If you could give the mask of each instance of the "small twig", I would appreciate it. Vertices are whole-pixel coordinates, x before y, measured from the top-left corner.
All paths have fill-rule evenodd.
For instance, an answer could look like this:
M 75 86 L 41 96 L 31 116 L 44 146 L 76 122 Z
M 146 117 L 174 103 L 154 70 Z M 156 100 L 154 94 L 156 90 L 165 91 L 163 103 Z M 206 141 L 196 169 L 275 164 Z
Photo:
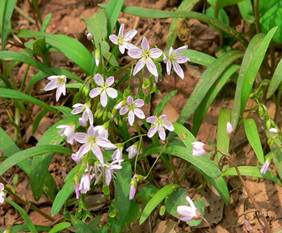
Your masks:
M 15 9 L 20 15 L 27 19 L 30 23 L 35 24 L 36 24 L 36 21 L 26 14 L 23 10 L 16 6 Z

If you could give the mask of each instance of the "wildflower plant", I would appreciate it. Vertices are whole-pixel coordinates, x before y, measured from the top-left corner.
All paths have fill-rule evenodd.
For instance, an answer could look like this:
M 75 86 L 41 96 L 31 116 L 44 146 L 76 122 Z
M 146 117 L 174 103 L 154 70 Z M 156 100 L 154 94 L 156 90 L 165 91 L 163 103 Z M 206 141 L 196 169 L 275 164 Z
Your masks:
M 255 4 L 256 16 L 251 18 L 257 32 L 250 40 L 218 17 L 191 11 L 162 11 L 137 7 L 126 7 L 123 0 L 111 0 L 106 4 L 102 4 L 100 10 L 85 21 L 87 32 L 85 36 L 91 44 L 89 50 L 79 41 L 69 36 L 45 33 L 52 16 L 46 17 L 40 27 L 40 31 L 23 30 L 12 32 L 9 25 L 3 22 L 10 22 L 12 11 L 4 11 L 15 8 L 15 1 L 4 0 L 1 6 L 5 5 L 1 24 L 2 48 L 0 58 L 4 68 L 1 77 L 0 97 L 13 100 L 15 111 L 13 123 L 17 145 L 23 144 L 20 116 L 32 114 L 32 109 L 24 101 L 43 108 L 35 117 L 31 133 L 36 132 L 44 116 L 49 112 L 57 122 L 48 128 L 34 146 L 21 150 L 1 127 L 0 132 L 0 149 L 5 158 L 0 164 L 0 176 L 16 164 L 28 177 L 34 198 L 38 201 L 43 194 L 52 202 L 51 214 L 39 213 L 57 224 L 48 232 L 57 232 L 69 228 L 78 232 L 87 232 L 94 227 L 96 232 L 123 232 L 135 222 L 145 223 L 153 213 L 164 213 L 193 227 L 205 221 L 205 202 L 203 192 L 192 200 L 189 196 L 192 190 L 200 191 L 201 187 L 216 193 L 227 205 L 230 200 L 227 176 L 239 176 L 242 186 L 247 189 L 241 176 L 247 176 L 269 179 L 277 184 L 281 183 L 281 151 L 282 139 L 278 123 L 270 117 L 264 102 L 274 95 L 278 104 L 281 98 L 281 65 L 272 60 L 270 68 L 263 60 L 272 39 L 279 42 L 280 38 L 276 34 L 281 28 L 266 28 L 271 24 L 258 21 L 257 8 Z M 179 18 L 195 18 L 211 25 L 218 30 L 222 41 L 229 35 L 229 45 L 221 50 L 218 56 L 213 56 L 188 48 L 188 44 L 174 45 Z M 180 82 L 185 81 L 187 63 L 204 66 L 205 70 L 183 108 L 176 122 L 171 121 L 169 115 L 164 113 L 165 107 L 176 94 L 177 90 L 167 93 L 155 107 L 151 106 L 152 98 L 160 93 L 159 84 L 170 75 Z M 117 16 L 121 12 L 147 18 L 174 18 L 169 30 L 166 48 L 160 47 L 147 35 L 143 35 L 130 25 L 120 24 Z M 198 133 L 205 115 L 228 80 L 236 83 L 232 110 L 221 108 L 218 118 L 216 139 L 203 141 Z M 258 162 L 254 165 L 239 166 L 232 160 L 236 150 L 230 147 L 231 142 L 241 122 L 245 130 L 246 140 L 253 150 Z M 24 226 L 31 232 L 37 232 L 37 227 L 32 224 L 25 210 L 15 200 L 21 200 L 9 185 L 0 183 L 0 204 L 7 203 L 17 210 L 25 221 Z M 54 154 L 64 155 L 71 163 L 63 185 L 59 188 L 48 169 Z M 5 75 L 19 63 L 25 63 L 37 70 L 26 85 L 24 80 L 19 89 Z M 54 50 L 60 52 L 77 67 L 80 71 L 51 66 L 50 55 Z M 240 1 L 207 1 L 214 12 L 225 12 L 224 7 L 241 2 Z M 203 183 L 190 187 L 185 186 L 183 180 L 188 179 L 187 171 L 195 171 Z M 249 99 L 255 103 L 252 113 L 257 115 L 261 123 L 259 128 L 249 112 L 243 114 Z M 10 51 L 6 45 L 12 41 L 11 33 L 15 33 L 14 37 L 23 49 L 18 52 Z M 166 171 L 169 178 L 160 184 L 156 178 L 159 167 Z M 265 150 L 260 139 L 260 131 L 264 132 L 269 150 Z M 40 81 L 45 85 L 39 92 L 42 99 L 38 98 L 34 86 Z M 93 208 L 91 200 L 101 198 L 100 206 Z M 199 1 L 182 1 L 190 9 Z M 184 173 L 176 167 L 179 160 L 184 166 Z M 60 215 L 61 223 L 54 220 L 54 215 Z M 271 80 L 262 75 L 274 75 Z M 267 230 L 269 225 L 264 221 L 263 227 Z M 99 220 L 106 215 L 106 223 Z M 266 34 L 260 33 L 259 24 Z M 120 62 L 125 56 L 127 64 Z M 34 211 L 39 209 L 31 202 Z M 239 5 L 242 12 L 245 5 Z

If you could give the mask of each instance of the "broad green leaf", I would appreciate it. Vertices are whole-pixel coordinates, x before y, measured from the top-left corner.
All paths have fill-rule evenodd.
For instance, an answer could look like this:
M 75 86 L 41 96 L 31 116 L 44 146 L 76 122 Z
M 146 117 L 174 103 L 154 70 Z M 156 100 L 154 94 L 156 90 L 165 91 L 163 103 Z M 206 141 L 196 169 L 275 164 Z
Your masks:
M 57 224 L 48 232 L 51 233 L 55 233 L 60 232 L 65 229 L 69 228 L 71 225 L 69 222 L 62 222 Z
M 35 227 L 32 223 L 32 222 L 29 216 L 25 210 L 16 203 L 13 201 L 9 199 L 6 199 L 5 201 L 16 209 L 19 213 L 23 219 L 26 225 L 31 233 L 36 233 L 38 232 Z
M 193 118 L 193 127 L 192 131 L 194 135 L 196 135 L 201 125 L 203 119 L 206 113 L 208 112 L 209 108 L 215 100 L 218 95 L 225 85 L 239 69 L 241 67 L 237 65 L 233 65 L 228 68 L 210 89 L 208 93 L 201 103 L 200 105 L 195 112 Z
M 39 157 L 34 157 L 32 161 L 32 171 L 30 179 L 30 182 L 33 193 L 36 200 L 40 198 L 42 194 L 44 185 L 46 183 L 46 179 L 47 177 L 52 178 L 48 170 L 49 164 L 51 163 L 53 155 L 52 153 L 46 153 Z M 77 117 L 73 117 L 69 118 L 63 119 L 57 122 L 53 125 L 46 131 L 38 142 L 37 146 L 48 145 L 58 145 L 63 141 L 64 137 L 62 137 L 59 133 L 59 129 L 56 127 L 59 125 L 71 124 L 75 124 L 77 120 Z
M 29 86 L 30 89 L 37 81 L 41 80 L 47 76 L 48 75 L 66 75 L 68 79 L 72 79 L 79 82 L 83 82 L 78 76 L 73 73 L 61 68 L 51 68 L 39 62 L 32 58 L 32 56 L 27 53 L 23 52 L 5 51 L 0 51 L 0 60 L 11 61 L 15 61 L 20 62 L 31 65 L 32 66 L 45 73 L 45 76 L 41 76 L 41 78 L 35 82 L 36 81 L 31 80 Z
M 270 42 L 277 28 L 272 28 L 274 29 L 270 30 L 266 36 L 259 34 L 253 37 L 245 53 L 241 66 L 237 83 L 234 102 L 232 114 L 232 124 L 234 128 L 236 128 L 241 114 L 245 108 L 248 99 L 252 89 L 256 76 L 263 61 Z
M 181 20 L 179 19 L 173 19 L 170 25 L 170 26 L 168 34 L 167 44 L 166 47 L 169 48 L 173 46 L 177 36 L 177 32 L 178 26 Z M 191 11 L 193 8 L 200 0 L 183 0 L 179 6 L 176 12 L 179 11 Z
M 149 18 L 193 18 L 203 22 L 211 25 L 220 30 L 221 30 L 234 37 L 238 40 L 245 44 L 246 42 L 245 38 L 242 37 L 242 35 L 232 28 L 226 25 L 220 21 L 216 19 L 210 17 L 203 14 L 191 11 L 185 12 L 187 11 L 165 11 L 153 9 L 138 7 L 132 7 L 128 6 L 123 8 L 123 12 L 126 13 L 142 17 Z
M 240 2 L 239 1 L 238 6 L 239 10 L 242 17 L 245 21 L 249 23 L 253 23 L 255 19 L 253 11 L 253 8 L 251 0 L 244 0 Z
M 223 156 L 221 152 L 227 154 L 229 153 L 229 149 L 230 139 L 226 128 L 227 122 L 230 122 L 231 116 L 231 114 L 229 110 L 227 109 L 221 109 L 220 114 L 219 112 L 217 131 L 217 135 L 216 140 L 217 138 L 217 145 L 216 143 L 217 150 L 221 151 L 216 153 L 215 160 L 216 163 L 219 163 L 220 160 L 222 156 Z
M 267 98 L 270 98 L 279 87 L 281 85 L 282 79 L 282 59 L 281 59 L 278 64 L 276 68 L 272 78 L 269 84 L 269 86 L 267 92 Z
M 262 0 L 260 1 L 261 15 L 260 20 L 261 28 L 262 32 L 267 33 L 269 32 L 271 28 L 276 27 L 277 27 L 277 32 L 273 35 L 273 40 L 278 43 L 282 43 L 282 24 L 281 20 L 282 8 L 282 0 Z
M 264 163 L 264 154 L 262 146 L 260 139 L 259 134 L 256 123 L 253 119 L 244 119 L 244 125 L 245 131 L 247 138 L 255 153 L 259 162 L 262 164 Z
M 230 5 L 234 5 L 244 0 L 208 0 L 208 1 L 212 6 L 216 6 L 217 3 L 218 8 L 222 8 Z
M 7 41 L 8 35 L 10 34 L 11 30 L 11 20 L 14 9 L 16 5 L 17 0 L 1 0 L 2 4 L 1 2 L 0 7 L 4 7 L 0 9 L 0 20 L 1 32 L 0 30 L 1 35 L 1 39 L 2 49 L 6 49 L 5 48 Z
M 124 0 L 109 0 L 109 1 L 105 9 L 106 14 L 108 19 L 108 31 L 110 34 L 113 30 L 115 26 L 124 3 Z
M 202 73 L 202 77 L 201 78 L 194 89 L 191 95 L 188 99 L 180 114 L 180 116 L 178 120 L 180 123 L 183 123 L 194 113 L 201 103 L 206 96 L 208 92 L 215 82 L 220 78 L 223 73 L 227 68 L 229 66 L 235 61 L 239 58 L 242 57 L 242 53 L 238 51 L 231 51 L 219 57 L 216 61 L 215 61 Z
M 186 205 L 188 204 L 186 198 L 187 194 L 187 190 L 183 188 L 178 188 L 171 194 L 168 197 L 165 201 L 165 207 L 168 213 L 177 218 L 179 217 L 178 213 L 177 212 L 177 207 L 180 205 Z M 205 203 L 203 199 L 198 200 L 194 201 L 193 201 L 195 205 L 198 209 L 200 212 L 202 216 L 204 216 L 205 208 Z M 196 226 L 200 224 L 201 222 L 201 220 L 193 220 L 188 222 L 188 224 L 191 226 Z
M 158 205 L 169 195 L 175 190 L 178 186 L 174 184 L 168 184 L 159 190 L 149 201 L 146 205 L 144 209 L 140 218 L 139 223 L 140 224 L 144 223 L 146 220 Z
M 187 130 L 184 126 L 178 123 L 174 123 L 175 132 L 185 145 L 187 149 L 183 149 L 178 145 L 172 145 L 171 148 L 168 146 L 164 153 L 175 155 L 191 163 L 192 164 L 205 175 L 208 180 L 218 191 L 225 202 L 228 203 L 229 199 L 229 193 L 227 185 L 225 181 L 221 175 L 221 171 L 219 169 L 215 164 L 214 161 L 210 160 L 209 155 L 207 154 L 200 157 L 196 157 L 192 155 L 192 142 L 196 141 L 192 133 Z M 169 151 L 170 148 L 173 151 Z
M 227 14 L 224 9 L 220 8 L 222 9 L 219 9 L 218 14 L 218 20 L 219 20 L 223 23 L 227 25 L 229 25 L 229 18 Z M 212 18 L 216 18 L 215 14 L 215 10 L 214 7 L 209 7 L 206 11 L 206 15 Z
M 30 148 L 17 152 L 11 156 L 9 157 L 0 164 L 0 176 L 4 174 L 8 169 L 17 164 L 27 159 L 31 158 L 35 156 L 39 156 L 44 154 L 48 152 L 51 153 L 55 153 L 70 154 L 70 150 L 67 148 L 61 146 L 53 145 L 45 145 L 41 146 L 38 146 Z
M 59 212 L 69 197 L 73 194 L 75 187 L 74 180 L 73 180 L 75 176 L 79 171 L 80 167 L 79 166 L 75 166 L 68 174 L 66 178 L 65 177 L 65 182 L 63 186 L 56 196 L 56 197 L 52 205 L 51 211 L 51 215 L 53 216 L 59 213 Z
M 0 152 L 1 150 L 5 157 L 9 157 L 16 153 L 17 152 L 21 151 L 20 150 L 14 142 L 0 126 Z M 23 161 L 17 165 L 28 175 L 31 173 L 31 165 L 29 161 Z
M 129 200 L 129 196 L 130 184 L 132 172 L 131 164 L 128 162 L 124 162 L 123 164 L 123 168 L 116 173 L 116 177 L 114 181 L 115 183 L 115 193 L 114 206 L 117 211 L 117 215 L 115 220 L 114 218 L 114 222 L 112 231 L 115 232 L 122 232 L 130 217 L 131 201 Z
M 262 175 L 260 172 L 260 168 L 253 166 L 239 166 L 237 167 L 241 176 L 246 176 L 256 178 L 262 178 L 273 181 L 274 182 L 281 185 L 281 181 L 274 175 L 268 171 L 265 175 Z M 234 167 L 231 167 L 226 169 L 222 172 L 223 177 L 224 176 L 238 176 L 238 175 L 235 168 Z
M 173 90 L 175 91 L 172 91 L 165 96 L 164 97 L 156 107 L 154 111 L 154 115 L 160 115 L 163 111 L 165 107 L 172 98 L 176 95 L 177 91 L 178 90 Z
M 93 35 L 95 43 L 96 48 L 99 48 L 99 45 L 102 41 L 106 39 L 108 33 L 107 32 L 107 18 L 104 10 L 101 10 L 97 12 L 93 14 L 94 15 L 87 19 L 86 20 L 86 24 L 88 32 L 89 32 Z
M 195 50 L 189 49 L 184 51 L 183 52 L 182 54 L 188 58 L 189 58 L 189 62 L 205 66 L 208 66 L 212 64 L 212 63 L 217 59 L 209 55 Z

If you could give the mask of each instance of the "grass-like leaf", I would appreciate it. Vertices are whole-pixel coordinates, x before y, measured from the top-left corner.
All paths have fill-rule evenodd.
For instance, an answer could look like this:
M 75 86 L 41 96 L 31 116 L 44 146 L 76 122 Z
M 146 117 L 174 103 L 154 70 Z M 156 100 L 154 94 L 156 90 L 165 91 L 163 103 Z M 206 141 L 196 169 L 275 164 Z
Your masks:
M 188 58 L 189 58 L 189 62 L 205 66 L 208 66 L 212 64 L 212 63 L 217 59 L 209 55 L 195 50 L 189 49 L 185 51 L 182 54 Z
M 110 0 L 107 5 L 105 9 L 106 15 L 107 13 L 108 23 L 108 31 L 111 32 L 112 32 L 115 26 L 124 3 L 124 0 Z
M 149 201 L 146 205 L 141 215 L 139 222 L 141 224 L 145 222 L 146 220 L 158 205 L 168 196 L 175 190 L 178 186 L 174 184 L 168 184 L 159 190 Z
M 276 68 L 272 78 L 269 84 L 269 86 L 267 92 L 267 98 L 270 98 L 279 87 L 281 85 L 282 79 L 282 59 L 281 59 L 278 64 Z

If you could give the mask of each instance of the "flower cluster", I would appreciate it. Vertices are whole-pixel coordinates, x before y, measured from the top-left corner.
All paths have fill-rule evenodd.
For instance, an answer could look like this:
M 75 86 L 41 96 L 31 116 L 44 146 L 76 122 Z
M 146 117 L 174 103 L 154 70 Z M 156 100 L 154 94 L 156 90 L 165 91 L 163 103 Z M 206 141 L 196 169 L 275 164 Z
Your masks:
M 91 79 L 87 79 L 87 85 L 90 85 L 89 91 L 85 92 L 85 102 L 75 103 L 72 108 L 71 114 L 78 116 L 78 123 L 66 124 L 57 126 L 60 135 L 66 138 L 66 142 L 76 148 L 71 157 L 75 163 L 79 164 L 82 169 L 76 180 L 75 191 L 77 198 L 89 191 L 92 183 L 102 182 L 106 185 L 110 185 L 116 171 L 122 169 L 123 157 L 123 147 L 133 139 L 116 143 L 116 136 L 109 134 L 112 124 L 116 123 L 115 119 L 128 120 L 128 125 L 137 128 L 141 125 L 134 123 L 138 120 L 144 122 L 143 126 L 147 129 L 146 133 L 148 138 L 152 138 L 156 133 L 163 142 L 166 138 L 166 130 L 170 131 L 174 130 L 173 124 L 168 120 L 167 115 L 149 116 L 147 118 L 142 108 L 146 105 L 143 99 L 131 95 L 127 92 L 123 94 L 118 92 L 114 76 L 108 75 L 108 71 L 103 69 L 103 63 L 101 59 L 99 48 L 95 49 L 95 61 L 100 73 L 96 72 Z M 109 36 L 110 41 L 118 47 L 121 54 L 127 53 L 129 57 L 137 60 L 133 70 L 134 76 L 146 67 L 151 74 L 156 78 L 159 76 L 158 63 L 162 61 L 165 63 L 167 73 L 171 74 L 172 68 L 182 80 L 184 77 L 184 73 L 180 65 L 188 61 L 188 58 L 182 54 L 187 49 L 187 45 L 176 49 L 170 48 L 168 52 L 164 52 L 158 48 L 151 48 L 146 37 L 143 37 L 140 47 L 132 44 L 131 42 L 137 33 L 136 29 L 125 32 L 124 24 L 122 24 L 117 35 L 113 34 Z M 63 75 L 56 75 L 48 77 L 49 82 L 43 90 L 48 91 L 56 89 L 56 102 L 62 95 L 66 95 L 66 87 L 67 77 Z M 142 152 L 142 142 L 138 141 L 133 143 L 124 150 L 128 155 L 128 159 L 132 159 Z M 101 124 L 101 119 L 97 117 L 96 111 L 107 111 L 112 108 L 111 117 L 114 119 L 103 120 L 103 124 Z M 135 195 L 137 184 L 140 180 L 133 176 L 131 184 L 131 190 L 129 194 L 129 199 L 133 199 Z

